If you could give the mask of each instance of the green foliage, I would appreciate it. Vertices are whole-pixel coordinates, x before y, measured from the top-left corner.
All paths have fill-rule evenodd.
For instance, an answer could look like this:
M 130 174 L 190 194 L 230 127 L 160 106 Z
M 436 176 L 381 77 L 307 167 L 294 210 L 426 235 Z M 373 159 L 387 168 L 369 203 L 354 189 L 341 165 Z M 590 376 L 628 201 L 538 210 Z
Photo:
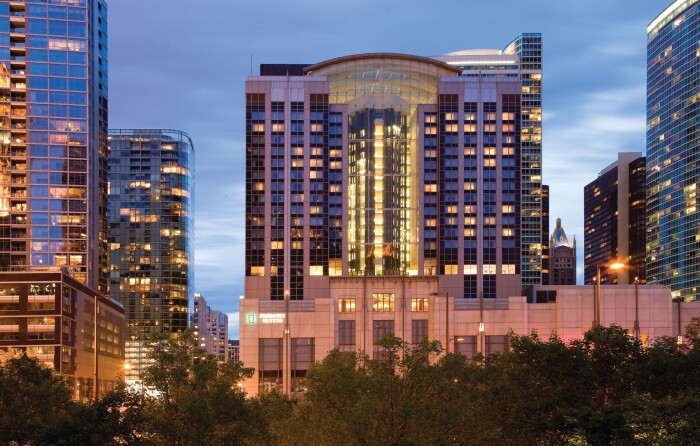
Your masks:
M 700 318 L 691 324 L 686 333 L 690 345 L 678 345 L 675 338 L 660 338 L 647 348 L 618 326 L 592 328 L 581 340 L 566 344 L 556 335 L 544 340 L 535 332 L 523 337 L 510 333 L 506 352 L 470 360 L 459 354 L 444 354 L 439 343 L 426 341 L 414 347 L 395 337 L 387 337 L 377 344 L 383 353 L 381 361 L 371 359 L 366 353 L 333 351 L 306 373 L 306 394 L 297 401 L 275 392 L 248 399 L 236 384 L 254 372 L 238 363 L 220 363 L 200 350 L 192 333 L 154 339 L 151 345 L 153 364 L 143 376 L 149 391 L 143 394 L 121 387 L 88 404 L 73 403 L 62 381 L 37 361 L 15 353 L 4 355 L 0 363 L 0 444 L 200 445 L 401 445 L 687 445 L 700 438 Z

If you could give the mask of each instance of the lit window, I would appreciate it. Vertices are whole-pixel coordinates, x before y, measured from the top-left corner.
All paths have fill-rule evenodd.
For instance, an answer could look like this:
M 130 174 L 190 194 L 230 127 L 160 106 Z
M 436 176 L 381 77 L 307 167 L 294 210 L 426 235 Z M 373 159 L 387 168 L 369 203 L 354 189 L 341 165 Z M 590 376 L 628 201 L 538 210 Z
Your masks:
M 412 298 L 411 301 L 411 311 L 416 312 L 427 312 L 429 308 L 429 299 L 427 298 Z
M 275 132 L 283 132 L 284 130 L 284 124 L 282 123 L 273 123 L 272 126 L 272 131 Z M 257 126 L 263 126 L 263 124 L 254 124 Z
M 444 267 L 445 273 L 443 274 L 448 275 L 457 275 L 458 273 L 459 266 L 457 265 L 445 265 Z
M 495 167 L 496 165 L 496 159 L 484 159 L 484 166 L 487 167 Z
M 282 241 L 272 241 L 271 244 L 271 249 L 275 250 L 278 249 L 283 249 L 284 247 L 284 242 Z
M 343 298 L 339 299 L 339 312 L 355 312 L 355 299 L 353 298 Z
M 477 273 L 477 265 L 464 265 L 464 275 L 476 275 Z
M 323 274 L 323 266 L 321 265 L 311 265 L 310 268 L 310 273 L 308 273 L 312 276 L 322 276 Z
M 255 266 L 251 267 L 251 276 L 264 276 L 264 267 L 260 266 Z
M 516 273 L 515 270 L 515 265 L 509 264 L 506 264 L 502 265 L 502 274 L 512 275 Z
M 482 270 L 484 275 L 492 274 L 496 274 L 496 265 L 490 264 L 484 264 Z
M 515 113 L 511 112 L 505 112 L 503 113 L 502 114 L 502 120 L 504 121 L 515 120 Z
M 432 123 L 436 123 L 436 115 L 432 114 L 426 114 L 425 117 L 425 123 L 428 124 Z
M 502 152 L 502 154 L 506 156 L 515 154 L 515 148 L 511 147 L 503 147 Z
M 503 205 L 502 208 L 502 212 L 505 213 L 514 213 L 515 211 L 515 206 L 513 205 Z
M 485 147 L 484 150 L 484 155 L 491 156 L 495 156 L 496 154 L 496 147 Z
M 506 237 L 511 237 L 515 235 L 515 233 L 514 229 L 510 228 L 504 228 L 503 231 L 503 236 Z
M 476 149 L 473 147 L 465 147 L 464 150 L 464 156 L 474 156 L 476 153 Z
M 372 295 L 373 301 L 373 312 L 394 312 L 394 295 L 389 293 L 376 293 Z

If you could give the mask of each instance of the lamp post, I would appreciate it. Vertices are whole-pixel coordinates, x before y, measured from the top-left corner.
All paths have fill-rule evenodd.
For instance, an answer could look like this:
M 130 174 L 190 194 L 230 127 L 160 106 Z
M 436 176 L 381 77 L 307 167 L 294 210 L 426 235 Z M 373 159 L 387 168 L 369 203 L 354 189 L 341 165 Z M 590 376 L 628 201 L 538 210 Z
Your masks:
M 601 269 L 609 269 L 616 270 L 622 268 L 625 264 L 619 262 L 615 262 L 611 264 L 596 264 L 596 284 L 595 309 L 595 313 L 594 326 L 601 326 Z

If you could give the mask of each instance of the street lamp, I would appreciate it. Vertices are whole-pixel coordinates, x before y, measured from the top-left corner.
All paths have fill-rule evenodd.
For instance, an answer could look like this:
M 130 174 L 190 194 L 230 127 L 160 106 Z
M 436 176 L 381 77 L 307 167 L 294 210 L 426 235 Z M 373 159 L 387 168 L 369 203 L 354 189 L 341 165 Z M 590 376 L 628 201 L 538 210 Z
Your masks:
M 596 264 L 596 284 L 595 315 L 594 326 L 601 326 L 601 269 L 608 269 L 617 270 L 625 266 L 623 263 L 615 262 L 611 264 Z

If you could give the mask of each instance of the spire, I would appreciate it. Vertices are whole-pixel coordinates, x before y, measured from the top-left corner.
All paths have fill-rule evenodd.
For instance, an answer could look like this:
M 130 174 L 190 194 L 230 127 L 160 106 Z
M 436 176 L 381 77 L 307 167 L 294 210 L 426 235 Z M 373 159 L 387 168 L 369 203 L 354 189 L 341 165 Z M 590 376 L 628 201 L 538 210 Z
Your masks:
M 572 246 L 565 232 L 563 227 L 561 225 L 561 219 L 557 217 L 556 222 L 556 226 L 552 235 L 550 243 L 550 248 L 556 248 L 561 246 L 565 246 L 571 248 Z

